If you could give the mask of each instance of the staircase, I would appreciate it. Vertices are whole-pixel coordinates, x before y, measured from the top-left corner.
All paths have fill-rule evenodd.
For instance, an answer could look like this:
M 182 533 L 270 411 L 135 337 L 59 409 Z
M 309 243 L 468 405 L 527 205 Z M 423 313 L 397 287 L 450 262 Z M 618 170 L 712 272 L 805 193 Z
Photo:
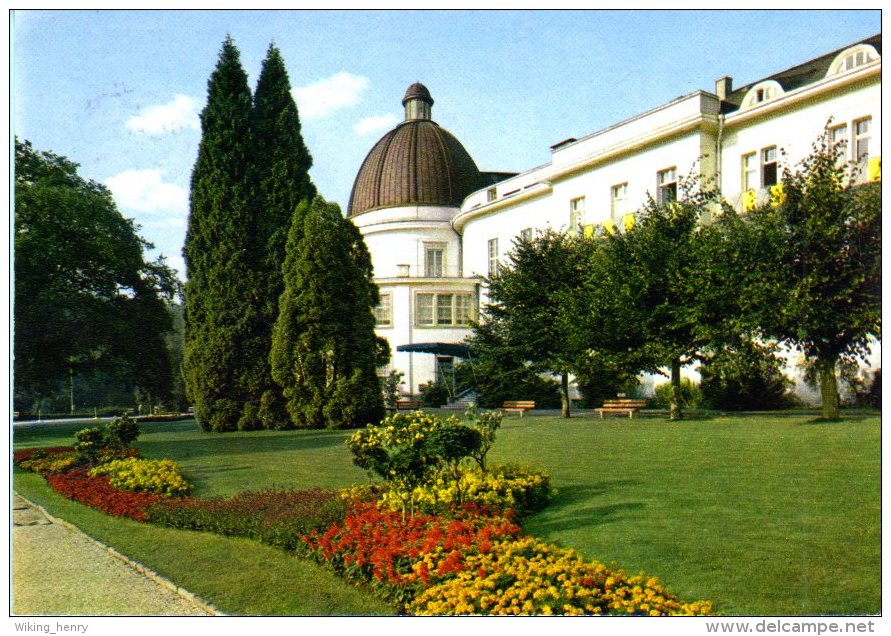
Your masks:
M 464 411 L 477 404 L 478 397 L 478 393 L 472 389 L 468 389 L 454 397 L 449 399 L 449 402 L 441 407 L 443 409 Z

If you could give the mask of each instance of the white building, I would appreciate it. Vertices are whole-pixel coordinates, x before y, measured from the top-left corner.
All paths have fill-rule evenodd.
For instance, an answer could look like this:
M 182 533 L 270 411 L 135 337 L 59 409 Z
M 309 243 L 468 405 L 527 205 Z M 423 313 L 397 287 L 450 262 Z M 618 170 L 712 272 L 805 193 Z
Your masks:
M 580 228 L 587 236 L 629 227 L 649 194 L 658 200 L 677 195 L 678 178 L 695 172 L 704 182 L 715 182 L 729 202 L 743 210 L 778 194 L 782 164 L 802 160 L 829 121 L 832 136 L 844 149 L 860 180 L 878 180 L 881 170 L 881 34 L 736 89 L 730 77 L 718 78 L 714 92 L 696 91 L 597 132 L 554 144 L 549 163 L 518 174 L 481 173 L 459 141 L 431 120 L 432 97 L 423 85 L 413 84 L 405 94 L 406 120 L 382 138 L 369 152 L 355 182 L 348 213 L 364 235 L 372 256 L 383 302 L 377 311 L 379 334 L 389 340 L 392 348 L 417 343 L 460 343 L 469 333 L 467 326 L 485 300 L 479 277 L 490 274 L 521 232 L 547 228 L 561 229 Z M 417 393 L 419 385 L 436 378 L 437 368 L 435 355 L 397 352 L 391 366 L 405 374 L 405 393 Z

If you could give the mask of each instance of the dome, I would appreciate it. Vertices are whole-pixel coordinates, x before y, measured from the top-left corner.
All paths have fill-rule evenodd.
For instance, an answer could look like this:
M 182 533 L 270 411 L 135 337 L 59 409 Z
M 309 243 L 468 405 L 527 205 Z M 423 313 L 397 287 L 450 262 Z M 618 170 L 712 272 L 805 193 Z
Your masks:
M 481 175 L 474 161 L 458 139 L 430 119 L 430 112 L 433 101 L 429 91 L 423 84 L 415 83 L 409 87 L 403 100 L 407 119 L 382 137 L 372 148 L 363 162 L 354 183 L 348 208 L 348 216 L 352 217 L 375 209 L 413 205 L 459 206 L 466 196 L 484 185 Z

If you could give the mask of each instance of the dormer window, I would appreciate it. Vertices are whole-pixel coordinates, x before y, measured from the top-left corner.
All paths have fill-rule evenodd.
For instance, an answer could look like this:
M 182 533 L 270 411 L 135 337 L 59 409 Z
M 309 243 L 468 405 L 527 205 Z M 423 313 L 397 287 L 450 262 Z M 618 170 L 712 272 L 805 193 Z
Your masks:
M 766 80 L 755 85 L 748 91 L 742 103 L 741 108 L 749 108 L 776 98 L 784 94 L 784 90 L 779 83 L 773 80 Z
M 850 71 L 880 59 L 879 55 L 874 47 L 866 44 L 861 44 L 845 50 L 834 59 L 826 76 L 829 77 Z

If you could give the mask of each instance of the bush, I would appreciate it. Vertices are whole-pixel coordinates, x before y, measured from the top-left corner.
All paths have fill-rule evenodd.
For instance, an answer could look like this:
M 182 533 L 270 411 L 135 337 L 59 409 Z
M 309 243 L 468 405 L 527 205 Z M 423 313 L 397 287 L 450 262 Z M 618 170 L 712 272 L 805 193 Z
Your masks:
M 868 401 L 869 405 L 877 409 L 881 409 L 881 369 L 878 369 L 873 375 L 873 379 L 868 392 Z
M 162 495 L 166 497 L 187 495 L 192 487 L 184 478 L 178 465 L 173 460 L 155 460 L 132 458 L 114 460 L 97 466 L 90 470 L 90 476 L 108 476 L 110 485 L 114 488 L 127 491 L 144 492 Z
M 104 446 L 115 448 L 125 448 L 131 446 L 139 436 L 141 431 L 139 425 L 134 419 L 124 414 L 124 416 L 117 418 L 107 425 L 103 433 Z
M 687 378 L 682 378 L 680 386 L 680 408 L 698 408 L 702 403 L 702 394 L 699 388 L 694 382 Z M 664 383 L 655 387 L 655 393 L 654 400 L 657 407 L 666 409 L 670 407 L 671 393 L 671 383 Z
M 701 378 L 701 388 L 704 404 L 710 408 L 725 410 L 769 410 L 789 408 L 792 404 L 787 392 L 793 383 L 783 374 L 783 361 L 776 355 L 775 348 L 752 342 L 745 342 L 735 346 L 723 348 L 710 356 L 700 368 Z
M 447 403 L 450 396 L 449 390 L 444 383 L 430 382 L 419 386 L 420 400 L 423 406 L 435 408 L 439 407 Z
M 79 459 L 83 463 L 92 463 L 97 459 L 99 452 L 105 445 L 105 434 L 102 428 L 93 427 L 81 429 L 74 433 L 76 441 L 74 447 Z
M 301 546 L 300 536 L 315 531 L 321 531 L 342 520 L 345 513 L 345 503 L 336 491 L 318 489 L 302 490 L 270 490 L 246 491 L 229 498 L 205 499 L 184 498 L 161 500 L 147 510 L 149 521 L 171 527 L 212 532 L 223 535 L 248 537 L 276 547 L 292 550 Z
M 544 508 L 551 500 L 554 492 L 547 473 L 518 465 L 511 464 L 484 471 L 477 467 L 460 469 L 457 476 L 452 471 L 440 471 L 432 476 L 430 482 L 416 487 L 409 496 L 416 509 L 428 514 L 438 513 L 447 514 L 457 506 L 472 504 L 520 518 Z M 400 510 L 404 502 L 402 492 L 384 487 L 365 494 L 359 489 L 348 491 L 364 499 L 377 498 L 381 506 L 391 510 Z

